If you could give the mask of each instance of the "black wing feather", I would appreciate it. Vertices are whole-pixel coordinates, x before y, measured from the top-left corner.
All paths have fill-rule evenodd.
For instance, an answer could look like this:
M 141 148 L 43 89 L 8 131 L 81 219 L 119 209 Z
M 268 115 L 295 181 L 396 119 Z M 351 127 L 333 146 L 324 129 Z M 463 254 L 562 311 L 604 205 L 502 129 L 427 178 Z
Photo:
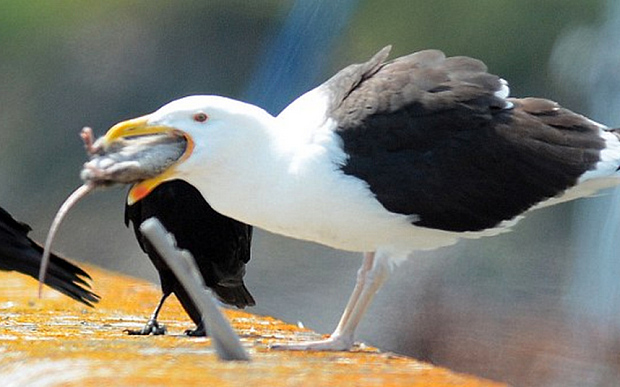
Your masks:
M 331 88 L 344 84 L 343 78 L 355 78 L 346 82 L 352 86 L 343 99 L 332 104 L 331 116 L 338 122 L 337 134 L 342 138 L 344 150 L 349 157 L 342 169 L 344 173 L 363 179 L 385 208 L 395 213 L 414 215 L 415 225 L 451 231 L 477 231 L 496 226 L 502 221 L 511 219 L 541 201 L 558 195 L 577 183 L 580 176 L 594 167 L 605 144 L 600 135 L 601 127 L 582 116 L 560 107 L 554 102 L 542 99 L 505 99 L 499 94 L 504 82 L 498 77 L 488 73 L 485 65 L 477 60 L 465 57 L 446 58 L 440 51 L 427 50 L 378 65 L 377 58 L 385 58 L 381 53 L 371 60 L 372 66 L 355 65 L 337 74 L 322 87 Z
M 0 208 L 0 270 L 15 271 L 37 278 L 40 266 L 43 250 L 41 246 L 33 241 L 27 236 L 31 229 L 27 224 L 17 221 L 4 209 Z M 50 257 L 50 264 L 44 283 L 66 295 L 91 307 L 99 301 L 99 297 L 90 291 L 90 286 L 88 282 L 91 278 L 84 270 L 53 253 Z

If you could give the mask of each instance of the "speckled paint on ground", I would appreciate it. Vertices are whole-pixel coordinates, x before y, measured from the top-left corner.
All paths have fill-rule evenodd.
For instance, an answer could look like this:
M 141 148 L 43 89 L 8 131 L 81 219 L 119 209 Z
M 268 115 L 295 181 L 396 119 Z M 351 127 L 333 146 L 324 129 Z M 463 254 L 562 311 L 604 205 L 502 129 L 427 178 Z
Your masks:
M 225 311 L 252 358 L 251 362 L 224 362 L 218 360 L 208 338 L 190 338 L 183 335 L 183 330 L 194 327 L 176 300 L 168 300 L 159 320 L 167 326 L 169 334 L 164 336 L 127 336 L 122 330 L 142 327 L 160 295 L 157 286 L 139 280 L 88 267 L 94 279 L 94 289 L 103 299 L 95 309 L 87 308 L 46 287 L 43 300 L 36 299 L 37 287 L 36 281 L 16 273 L 0 272 L 0 378 L 3 386 L 100 386 L 239 386 L 248 387 L 256 385 L 287 386 L 495 386 L 499 384 L 456 373 L 408 358 L 397 356 L 367 347 L 357 347 L 351 352 L 285 352 L 268 350 L 268 345 L 277 341 L 315 339 L 320 335 L 272 318 L 230 310 Z

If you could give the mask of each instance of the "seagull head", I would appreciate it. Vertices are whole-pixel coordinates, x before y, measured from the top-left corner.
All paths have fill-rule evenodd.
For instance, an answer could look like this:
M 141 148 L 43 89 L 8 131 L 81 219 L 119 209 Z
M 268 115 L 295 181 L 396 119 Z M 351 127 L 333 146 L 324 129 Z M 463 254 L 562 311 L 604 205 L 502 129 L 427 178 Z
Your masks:
M 249 147 L 255 146 L 260 137 L 258 128 L 269 124 L 264 120 L 273 120 L 272 116 L 256 106 L 220 96 L 197 95 L 186 97 L 170 102 L 151 114 L 121 122 L 111 127 L 101 140 L 100 146 L 105 149 L 120 141 L 141 136 L 164 135 L 175 137 L 187 144 L 185 150 L 176 161 L 159 175 L 134 185 L 128 194 L 128 203 L 133 203 L 148 195 L 156 187 L 163 182 L 180 178 L 192 183 L 196 170 L 219 164 L 232 155 L 243 153 Z

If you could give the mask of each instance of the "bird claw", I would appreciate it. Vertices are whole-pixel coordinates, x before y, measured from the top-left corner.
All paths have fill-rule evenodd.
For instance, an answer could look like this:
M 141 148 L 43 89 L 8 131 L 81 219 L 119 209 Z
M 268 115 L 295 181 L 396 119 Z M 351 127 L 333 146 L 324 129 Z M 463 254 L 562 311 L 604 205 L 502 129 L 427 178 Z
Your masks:
M 206 330 L 201 326 L 193 330 L 191 330 L 189 329 L 184 331 L 184 334 L 190 337 L 202 337 L 207 336 Z
M 335 337 L 331 336 L 328 338 L 323 340 L 304 342 L 299 342 L 276 344 L 270 345 L 270 349 L 277 350 L 286 350 L 309 351 L 348 351 L 353 345 L 353 339 L 340 336 Z
M 149 320 L 142 329 L 138 330 L 134 330 L 126 329 L 123 331 L 129 335 L 142 335 L 140 336 L 149 335 L 164 335 L 167 330 L 165 325 L 161 325 L 155 320 Z

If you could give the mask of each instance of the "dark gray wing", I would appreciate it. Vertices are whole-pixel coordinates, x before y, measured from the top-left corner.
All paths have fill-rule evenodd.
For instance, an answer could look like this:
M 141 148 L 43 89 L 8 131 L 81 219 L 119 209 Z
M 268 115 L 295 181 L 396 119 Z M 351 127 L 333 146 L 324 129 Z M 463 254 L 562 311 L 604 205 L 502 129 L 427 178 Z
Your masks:
M 496 226 L 502 221 L 511 219 L 543 200 L 560 194 L 578 182 L 579 177 L 595 166 L 606 143 L 600 136 L 601 126 L 550 101 L 542 99 L 506 99 L 508 90 L 505 81 L 489 73 L 485 65 L 476 59 L 461 57 L 446 58 L 440 51 L 432 50 L 418 52 L 387 63 L 381 63 L 387 54 L 384 49 L 367 63 L 347 67 L 321 86 L 333 97 L 329 115 L 339 123 L 336 132 L 341 138 L 348 159 L 342 167 L 344 173 L 365 180 L 382 205 L 391 212 L 418 216 L 415 225 L 452 231 L 476 231 Z

